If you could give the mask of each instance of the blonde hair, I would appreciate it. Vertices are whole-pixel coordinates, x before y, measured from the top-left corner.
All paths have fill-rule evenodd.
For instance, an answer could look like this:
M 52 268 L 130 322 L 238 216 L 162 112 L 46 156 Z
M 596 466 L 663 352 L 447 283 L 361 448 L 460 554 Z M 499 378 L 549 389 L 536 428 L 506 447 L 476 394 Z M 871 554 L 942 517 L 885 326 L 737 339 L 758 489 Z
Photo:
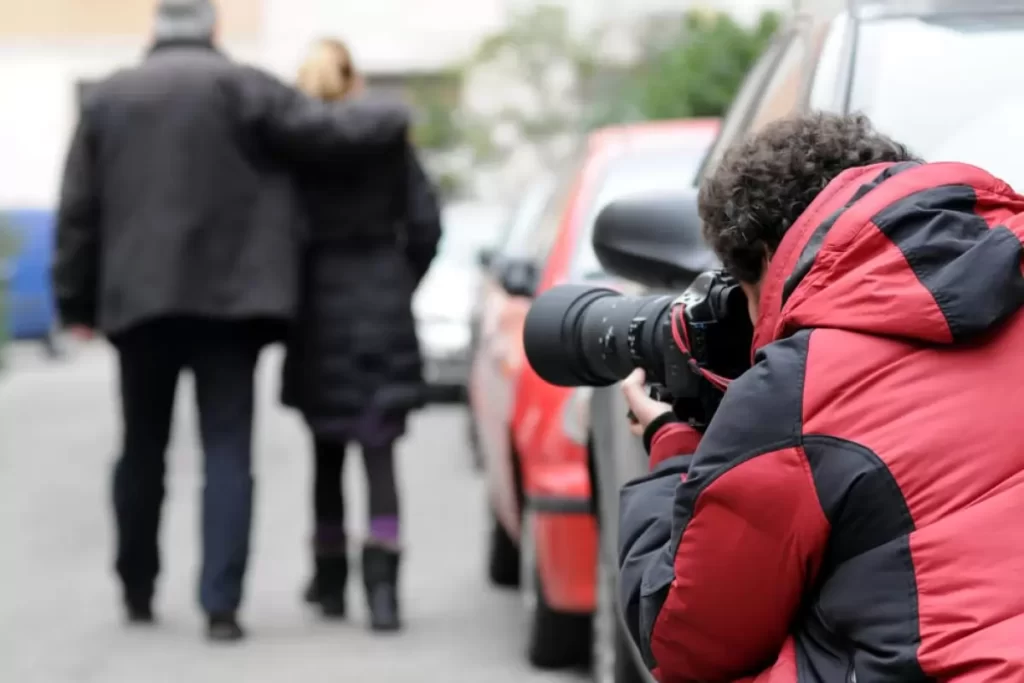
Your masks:
M 299 71 L 297 82 L 299 89 L 311 96 L 327 101 L 331 101 L 343 99 L 351 94 L 357 89 L 359 80 L 355 70 L 350 51 L 344 43 L 335 39 L 322 39 L 314 44 Z

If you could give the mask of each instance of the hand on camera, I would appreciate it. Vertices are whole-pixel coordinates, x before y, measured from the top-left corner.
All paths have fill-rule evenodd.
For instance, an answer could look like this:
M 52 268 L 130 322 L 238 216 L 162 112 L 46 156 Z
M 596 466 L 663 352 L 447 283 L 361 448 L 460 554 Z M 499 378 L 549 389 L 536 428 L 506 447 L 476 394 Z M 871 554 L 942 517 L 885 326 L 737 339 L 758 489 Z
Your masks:
M 649 424 L 662 415 L 672 411 L 672 405 L 654 400 L 649 396 L 645 385 L 646 378 L 643 370 L 637 369 L 622 382 L 622 390 L 631 411 L 630 430 L 636 436 L 643 436 L 645 430 Z

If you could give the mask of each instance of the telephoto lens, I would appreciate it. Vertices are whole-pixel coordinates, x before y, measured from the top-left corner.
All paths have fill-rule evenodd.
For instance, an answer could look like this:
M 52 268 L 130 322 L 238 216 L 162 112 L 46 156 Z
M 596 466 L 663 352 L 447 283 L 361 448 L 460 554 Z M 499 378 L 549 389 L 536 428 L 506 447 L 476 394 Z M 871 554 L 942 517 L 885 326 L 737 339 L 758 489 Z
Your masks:
M 636 368 L 643 368 L 650 377 L 664 377 L 666 345 L 670 338 L 669 318 L 674 296 L 629 297 L 607 288 L 571 284 L 554 287 L 537 298 L 526 317 L 524 332 L 525 353 L 532 368 L 545 381 L 558 386 L 608 386 L 625 378 Z

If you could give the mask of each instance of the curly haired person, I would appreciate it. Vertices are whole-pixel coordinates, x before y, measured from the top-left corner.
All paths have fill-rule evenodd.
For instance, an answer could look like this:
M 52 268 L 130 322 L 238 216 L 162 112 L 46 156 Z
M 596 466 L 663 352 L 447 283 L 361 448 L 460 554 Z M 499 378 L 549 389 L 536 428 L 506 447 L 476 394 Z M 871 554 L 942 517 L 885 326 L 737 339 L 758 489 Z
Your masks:
M 625 487 L 622 500 L 620 597 L 629 627 L 653 673 L 662 681 L 826 682 L 1024 680 L 1024 593 L 1018 588 L 1024 557 L 1024 423 L 1018 416 L 1024 401 L 1024 276 L 1021 268 L 1024 198 L 981 168 L 954 162 L 924 163 L 903 146 L 876 131 L 864 116 L 809 115 L 778 121 L 730 149 L 700 188 L 699 206 L 705 237 L 747 293 L 753 325 L 752 368 L 733 381 L 706 433 L 698 434 L 644 394 L 636 376 L 623 387 L 634 413 L 647 430 L 652 474 Z

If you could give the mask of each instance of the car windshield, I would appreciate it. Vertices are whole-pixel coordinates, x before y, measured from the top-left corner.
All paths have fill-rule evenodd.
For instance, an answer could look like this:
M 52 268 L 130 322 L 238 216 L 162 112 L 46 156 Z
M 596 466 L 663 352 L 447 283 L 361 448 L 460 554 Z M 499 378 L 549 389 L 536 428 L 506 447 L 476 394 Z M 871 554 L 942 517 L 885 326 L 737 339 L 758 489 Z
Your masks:
M 495 246 L 501 235 L 501 230 L 506 213 L 500 206 L 480 205 L 455 205 L 445 208 L 442 218 L 443 232 L 438 248 L 438 258 L 447 264 L 468 268 L 475 267 L 479 252 L 483 249 Z
M 528 252 L 531 238 L 537 223 L 555 187 L 554 178 L 545 177 L 531 186 L 507 218 L 503 228 L 501 242 L 499 249 L 501 255 L 514 258 Z
M 629 152 L 611 161 L 588 208 L 585 221 L 579 235 L 569 277 L 576 280 L 603 277 L 604 272 L 593 249 L 592 239 L 595 222 L 602 209 L 612 202 L 632 195 L 655 194 L 687 188 L 692 182 L 706 149 L 682 146 L 670 146 Z
M 1024 14 L 992 16 L 888 19 L 866 22 L 860 32 L 851 98 L 851 111 L 864 111 L 881 131 L 908 145 L 914 153 L 930 161 L 963 161 L 982 167 L 1021 190 L 1024 186 L 1024 94 L 1016 88 L 1024 61 Z

